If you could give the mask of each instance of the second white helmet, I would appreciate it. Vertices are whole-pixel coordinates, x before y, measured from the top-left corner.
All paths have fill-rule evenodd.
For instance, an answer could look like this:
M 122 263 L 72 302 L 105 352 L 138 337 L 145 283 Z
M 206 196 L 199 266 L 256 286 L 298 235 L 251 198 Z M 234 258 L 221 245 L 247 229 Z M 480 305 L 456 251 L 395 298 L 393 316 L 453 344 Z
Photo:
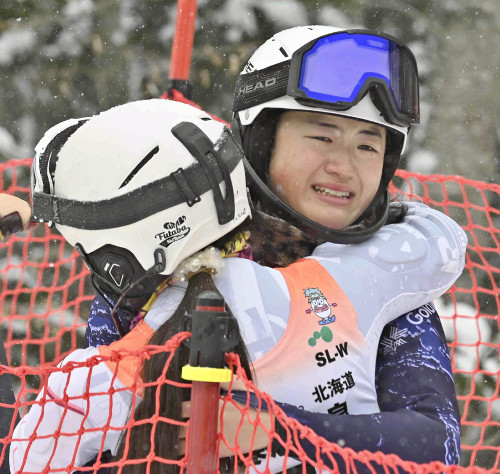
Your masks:
M 116 296 L 132 282 L 153 267 L 157 276 L 170 274 L 182 260 L 227 234 L 250 215 L 241 150 L 226 127 L 202 111 L 184 104 L 167 100 L 153 99 L 134 102 L 115 107 L 91 118 L 68 120 L 50 129 L 37 146 L 32 171 L 33 214 L 37 219 L 53 223 L 65 238 L 82 253 L 103 291 L 110 296 Z

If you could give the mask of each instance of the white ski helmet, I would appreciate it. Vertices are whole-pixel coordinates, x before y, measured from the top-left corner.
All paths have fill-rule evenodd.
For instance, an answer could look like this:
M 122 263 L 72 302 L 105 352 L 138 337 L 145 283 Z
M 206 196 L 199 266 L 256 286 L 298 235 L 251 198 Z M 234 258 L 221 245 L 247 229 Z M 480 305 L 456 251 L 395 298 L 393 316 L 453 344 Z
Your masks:
M 388 186 L 398 166 L 410 126 L 419 121 L 419 97 L 417 64 L 410 50 L 396 39 L 379 32 L 361 29 L 343 29 L 318 25 L 296 27 L 279 32 L 257 49 L 238 78 L 234 94 L 232 131 L 240 140 L 246 156 L 245 165 L 253 199 L 261 203 L 263 209 L 284 219 L 316 237 L 340 243 L 354 243 L 366 240 L 387 221 L 389 206 Z M 269 189 L 267 175 L 278 122 L 283 110 L 299 110 L 337 115 L 369 122 L 385 127 L 387 131 L 387 141 L 382 178 L 378 192 L 371 204 L 354 225 L 344 230 L 334 230 L 311 221 L 288 206 Z
M 188 105 L 168 100 L 150 99 L 121 105 L 89 118 L 68 120 L 50 129 L 38 144 L 32 168 L 32 183 L 33 215 L 39 220 L 53 223 L 69 243 L 82 254 L 93 275 L 96 286 L 115 301 L 127 289 L 127 296 L 142 301 L 150 296 L 158 283 L 171 273 L 182 260 L 227 234 L 245 220 L 250 214 L 241 149 L 225 126 L 202 111 Z M 132 284 L 149 272 L 149 277 L 131 289 Z

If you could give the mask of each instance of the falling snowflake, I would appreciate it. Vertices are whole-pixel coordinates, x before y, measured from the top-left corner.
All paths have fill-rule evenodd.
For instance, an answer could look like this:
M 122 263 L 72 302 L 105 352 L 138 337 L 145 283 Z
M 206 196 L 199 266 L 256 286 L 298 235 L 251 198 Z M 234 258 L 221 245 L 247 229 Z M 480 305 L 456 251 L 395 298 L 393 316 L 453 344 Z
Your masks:
M 395 327 L 391 327 L 390 333 L 390 337 L 384 337 L 380 342 L 383 347 L 384 351 L 384 355 L 390 352 L 395 352 L 396 348 L 406 343 L 404 339 L 408 332 L 407 328 L 399 330 Z

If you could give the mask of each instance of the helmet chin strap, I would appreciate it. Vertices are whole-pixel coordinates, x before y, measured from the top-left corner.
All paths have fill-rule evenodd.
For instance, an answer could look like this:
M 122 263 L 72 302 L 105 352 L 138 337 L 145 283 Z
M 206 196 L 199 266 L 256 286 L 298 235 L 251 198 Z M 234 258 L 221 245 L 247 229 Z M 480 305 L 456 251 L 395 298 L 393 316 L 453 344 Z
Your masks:
M 353 225 L 359 224 L 366 219 L 370 219 L 374 211 L 377 212 L 380 205 L 389 207 L 390 198 L 388 194 L 388 188 L 390 183 L 393 178 L 398 167 L 404 142 L 398 134 L 387 129 L 387 138 L 382 175 L 380 181 L 379 187 L 374 198 L 367 208 Z

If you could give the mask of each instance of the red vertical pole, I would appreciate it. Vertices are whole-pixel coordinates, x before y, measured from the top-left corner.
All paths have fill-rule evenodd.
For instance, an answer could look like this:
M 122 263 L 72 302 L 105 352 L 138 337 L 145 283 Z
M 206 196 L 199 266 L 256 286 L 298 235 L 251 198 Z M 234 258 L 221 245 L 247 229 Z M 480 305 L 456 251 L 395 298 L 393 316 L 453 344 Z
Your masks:
M 189 78 L 192 52 L 194 37 L 195 24 L 197 9 L 197 0 L 178 0 L 176 25 L 174 38 L 172 48 L 171 62 L 169 74 L 169 90 L 174 88 L 184 93 L 187 98 L 190 95 L 189 84 Z
M 187 468 L 187 474 L 214 474 L 217 469 L 217 439 L 219 396 L 219 383 L 209 382 L 201 382 L 193 381 L 191 392 L 191 413 L 189 431 L 189 436 L 187 442 L 188 463 Z
M 212 291 L 205 291 L 198 296 L 196 308 L 191 315 L 191 335 L 189 342 L 185 341 L 190 349 L 189 364 L 182 367 L 182 377 L 186 380 L 192 380 L 191 393 L 191 407 L 186 450 L 187 456 L 187 474 L 215 474 L 217 470 L 218 459 L 217 454 L 217 442 L 219 407 L 219 388 L 221 382 L 229 382 L 232 377 L 232 371 L 225 366 L 225 353 L 235 347 L 239 341 L 239 336 L 233 326 L 234 322 L 231 315 L 225 311 L 224 300 L 218 292 Z

